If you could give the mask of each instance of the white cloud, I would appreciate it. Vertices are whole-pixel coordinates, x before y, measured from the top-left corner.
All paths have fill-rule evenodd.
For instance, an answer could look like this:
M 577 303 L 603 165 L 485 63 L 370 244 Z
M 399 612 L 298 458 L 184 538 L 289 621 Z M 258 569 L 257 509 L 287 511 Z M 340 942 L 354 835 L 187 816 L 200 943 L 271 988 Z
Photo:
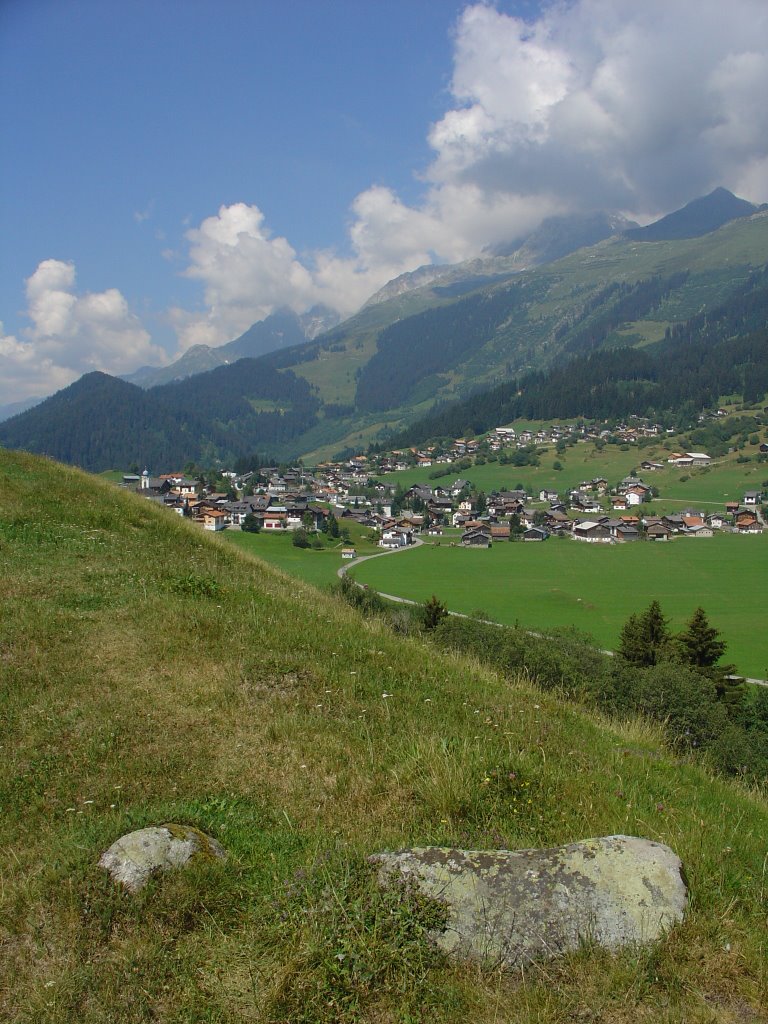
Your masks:
M 86 372 L 98 370 L 114 374 L 129 372 L 144 363 L 164 363 L 167 358 L 163 350 L 152 344 L 150 338 L 120 292 L 114 288 L 98 293 L 77 294 L 75 290 L 75 268 L 73 264 L 51 259 L 42 261 L 26 282 L 28 313 L 32 326 L 24 331 L 21 339 L 13 335 L 0 335 L 0 402 L 5 404 L 32 396 L 49 394 L 69 384 Z
M 768 199 L 768 7 L 763 0 L 642 0 L 577 0 L 545 6 L 536 21 L 526 22 L 482 2 L 466 7 L 456 24 L 451 108 L 428 131 L 435 158 L 425 173 L 422 201 L 410 207 L 391 189 L 374 185 L 353 199 L 348 231 L 350 255 L 342 258 L 330 251 L 299 256 L 285 238 L 271 237 L 258 206 L 227 206 L 188 233 L 190 248 L 187 275 L 204 283 L 206 310 L 198 314 L 172 310 L 182 349 L 198 341 L 219 345 L 283 304 L 299 312 L 321 301 L 348 315 L 389 279 L 429 262 L 460 262 L 495 244 L 513 240 L 553 213 L 610 208 L 648 221 L 721 184 L 757 202 Z
M 734 0 L 726 6 L 717 0 L 579 0 L 546 8 L 535 23 L 529 24 L 482 4 L 468 7 L 457 26 L 452 92 L 457 104 L 431 129 L 430 140 L 436 155 L 428 177 L 435 187 L 473 182 L 485 191 L 536 197 L 558 195 L 575 209 L 614 207 L 642 213 L 671 208 L 721 184 L 737 189 L 745 160 L 751 163 L 768 154 L 767 117 L 762 98 L 768 89 L 768 9 L 762 0 Z M 757 183 L 764 199 L 768 178 Z

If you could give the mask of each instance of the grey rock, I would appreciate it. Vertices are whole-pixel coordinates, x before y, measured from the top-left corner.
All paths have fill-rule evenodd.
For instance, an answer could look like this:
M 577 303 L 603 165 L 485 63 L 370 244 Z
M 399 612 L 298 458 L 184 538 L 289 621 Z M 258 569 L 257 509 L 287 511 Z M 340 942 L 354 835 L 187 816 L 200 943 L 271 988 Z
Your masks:
M 485 960 L 517 966 L 572 950 L 585 942 L 594 942 L 610 950 L 654 941 L 685 916 L 687 890 L 678 856 L 667 846 L 637 837 L 610 836 L 577 842 L 557 848 L 511 851 L 472 851 L 433 847 L 375 854 L 368 859 L 377 866 L 381 885 L 404 879 L 416 885 L 423 894 L 446 903 L 448 918 L 446 929 L 431 936 L 444 951 L 455 958 Z
M 194 858 L 225 859 L 226 853 L 218 842 L 192 826 L 171 823 L 161 826 L 152 826 L 132 832 L 123 836 L 110 846 L 100 857 L 99 866 L 107 870 L 114 881 L 121 884 L 128 890 L 135 893 L 142 888 L 153 874 L 183 867 Z

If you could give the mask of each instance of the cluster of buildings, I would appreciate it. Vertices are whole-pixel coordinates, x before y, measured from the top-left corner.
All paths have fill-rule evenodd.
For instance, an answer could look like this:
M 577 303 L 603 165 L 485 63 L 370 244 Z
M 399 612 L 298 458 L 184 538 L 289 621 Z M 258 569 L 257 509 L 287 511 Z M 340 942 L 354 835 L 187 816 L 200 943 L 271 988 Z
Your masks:
M 512 427 L 496 427 L 484 438 L 457 438 L 444 445 L 433 445 L 422 448 L 398 449 L 378 456 L 372 460 L 369 469 L 381 473 L 401 471 L 416 467 L 426 469 L 436 465 L 448 464 L 461 459 L 475 456 L 485 451 L 500 452 L 506 449 L 522 449 L 532 446 L 555 445 L 559 442 L 568 440 L 580 442 L 614 439 L 620 443 L 636 443 L 642 439 L 657 437 L 665 432 L 661 425 L 639 420 L 636 424 L 620 423 L 609 429 L 602 424 L 557 424 L 541 429 L 516 429 Z M 364 456 L 359 456 L 360 461 L 368 463 Z
M 322 530 L 332 514 L 338 521 L 352 520 L 377 532 L 381 546 L 388 548 L 408 546 L 420 532 L 439 537 L 447 526 L 460 530 L 460 544 L 482 547 L 512 539 L 537 542 L 561 534 L 586 543 L 619 543 L 645 539 L 662 542 L 676 536 L 712 537 L 716 530 L 758 534 L 764 527 L 759 508 L 763 497 L 761 491 L 747 491 L 740 503 L 727 504 L 723 512 L 707 514 L 693 508 L 676 515 L 652 516 L 641 510 L 657 491 L 639 475 L 628 476 L 611 488 L 606 478 L 597 476 L 562 494 L 544 488 L 535 499 L 521 490 L 500 490 L 486 496 L 474 494 L 470 480 L 459 477 L 446 486 L 416 483 L 401 495 L 402 512 L 393 515 L 394 485 L 376 481 L 374 474 L 407 467 L 398 458 L 426 466 L 477 453 L 481 444 L 502 446 L 552 443 L 577 434 L 587 440 L 609 432 L 594 427 L 567 424 L 535 432 L 498 426 L 485 440 L 456 439 L 447 451 L 411 449 L 372 457 L 358 455 L 340 462 L 324 462 L 310 471 L 301 466 L 290 469 L 263 468 L 257 473 L 225 474 L 232 486 L 226 494 L 199 488 L 197 481 L 180 474 L 125 476 L 124 484 L 212 531 L 243 527 L 247 517 L 265 532 L 300 529 Z M 658 424 L 613 427 L 610 434 L 630 441 L 660 433 Z M 701 452 L 670 453 L 666 463 L 681 467 L 710 465 L 710 456 Z M 646 460 L 639 464 L 644 475 L 665 468 L 663 463 Z

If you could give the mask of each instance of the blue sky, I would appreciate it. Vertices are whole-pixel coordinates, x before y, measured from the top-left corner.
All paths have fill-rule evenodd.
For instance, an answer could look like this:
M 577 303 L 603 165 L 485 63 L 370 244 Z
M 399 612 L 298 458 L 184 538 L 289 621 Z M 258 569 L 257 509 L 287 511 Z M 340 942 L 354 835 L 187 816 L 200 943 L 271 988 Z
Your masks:
M 0 5 L 0 114 L 3 120 L 0 293 L 0 403 L 53 392 L 94 367 L 121 374 L 143 363 L 163 363 L 194 343 L 222 344 L 282 304 L 301 312 L 320 301 L 349 314 L 388 279 L 429 261 L 454 262 L 528 230 L 548 214 L 609 207 L 648 220 L 722 183 L 755 202 L 768 200 L 768 60 L 768 6 L 761 0 L 663 0 L 583 0 L 541 5 L 521 0 L 487 5 L 441 0 L 249 0 L 126 0 L 4 0 Z

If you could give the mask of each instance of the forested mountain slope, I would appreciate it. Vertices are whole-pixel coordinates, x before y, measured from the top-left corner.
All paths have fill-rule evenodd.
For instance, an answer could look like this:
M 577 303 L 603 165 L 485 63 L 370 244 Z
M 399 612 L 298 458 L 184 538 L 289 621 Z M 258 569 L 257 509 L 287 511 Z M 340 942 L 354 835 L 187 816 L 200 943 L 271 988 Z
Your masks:
M 457 435 L 471 428 L 478 433 L 516 418 L 572 418 L 609 419 L 635 415 L 675 422 L 690 422 L 702 409 L 714 407 L 722 394 L 738 393 L 748 402 L 759 400 L 768 390 L 768 268 L 754 273 L 730 299 L 709 313 L 701 313 L 668 329 L 664 340 L 647 347 L 591 351 L 588 343 L 580 356 L 547 371 L 529 373 L 458 403 L 447 404 L 414 423 L 395 440 L 394 444 L 418 444 L 432 436 Z
M 78 383 L 76 415 L 69 390 L 0 425 L 0 444 L 44 452 L 93 469 L 140 463 L 186 462 L 200 459 L 223 462 L 252 452 L 287 459 L 303 455 L 317 459 L 383 439 L 429 412 L 435 403 L 464 399 L 481 390 L 504 384 L 509 394 L 527 374 L 543 374 L 590 352 L 596 358 L 563 377 L 564 393 L 548 392 L 525 385 L 530 409 L 536 392 L 538 415 L 549 418 L 600 408 L 622 416 L 642 408 L 668 408 L 675 395 L 655 380 L 654 356 L 643 351 L 668 338 L 671 353 L 689 332 L 693 349 L 706 325 L 700 318 L 747 294 L 768 256 L 768 212 L 735 219 L 703 237 L 641 242 L 615 237 L 545 266 L 478 285 L 475 277 L 417 289 L 364 308 L 358 315 L 311 341 L 145 391 L 143 399 L 123 389 L 110 411 L 104 399 L 104 382 L 90 376 Z M 586 371 L 594 373 L 595 401 L 563 403 Z M 642 385 L 636 388 L 612 387 L 604 397 L 604 384 L 622 366 Z M 693 388 L 681 401 L 697 402 L 716 385 L 714 379 Z M 743 353 L 747 364 L 760 367 L 760 351 Z M 696 368 L 682 355 L 676 369 L 685 375 Z M 741 324 L 731 331 L 741 335 L 758 329 Z M 632 355 L 610 355 L 618 348 L 631 349 Z

